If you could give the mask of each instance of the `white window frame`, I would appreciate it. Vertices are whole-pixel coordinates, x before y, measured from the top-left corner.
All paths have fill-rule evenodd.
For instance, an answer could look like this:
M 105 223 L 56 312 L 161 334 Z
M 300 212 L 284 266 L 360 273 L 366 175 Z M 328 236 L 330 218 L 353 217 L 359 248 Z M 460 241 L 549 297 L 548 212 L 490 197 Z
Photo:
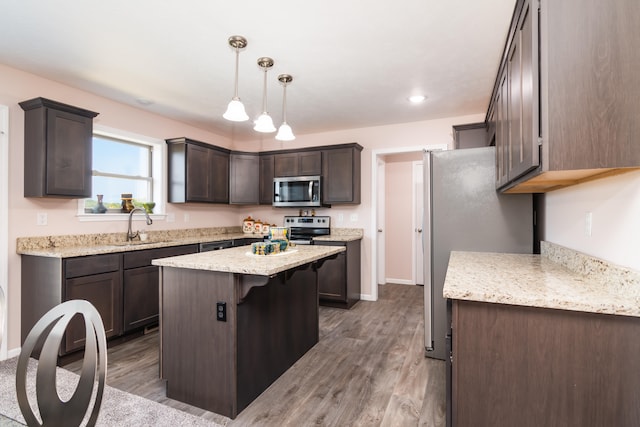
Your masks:
M 154 220 L 164 220 L 165 216 L 166 202 L 165 198 L 166 168 L 164 160 L 167 154 L 167 148 L 164 140 L 149 137 L 133 133 L 96 124 L 94 125 L 93 134 L 99 136 L 112 139 L 144 145 L 151 146 L 152 178 L 152 197 L 156 204 L 154 208 L 154 214 L 150 215 Z M 78 199 L 78 207 L 77 216 L 80 221 L 127 221 L 129 214 L 125 213 L 94 214 L 85 212 L 85 199 Z

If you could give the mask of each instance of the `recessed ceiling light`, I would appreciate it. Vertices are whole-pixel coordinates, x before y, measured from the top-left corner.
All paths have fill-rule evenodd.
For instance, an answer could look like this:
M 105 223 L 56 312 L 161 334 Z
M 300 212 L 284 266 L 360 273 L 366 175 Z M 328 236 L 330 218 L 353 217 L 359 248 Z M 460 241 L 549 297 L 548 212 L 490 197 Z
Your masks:
M 415 104 L 420 103 L 426 100 L 427 97 L 424 95 L 413 95 L 408 98 L 408 99 L 410 102 Z

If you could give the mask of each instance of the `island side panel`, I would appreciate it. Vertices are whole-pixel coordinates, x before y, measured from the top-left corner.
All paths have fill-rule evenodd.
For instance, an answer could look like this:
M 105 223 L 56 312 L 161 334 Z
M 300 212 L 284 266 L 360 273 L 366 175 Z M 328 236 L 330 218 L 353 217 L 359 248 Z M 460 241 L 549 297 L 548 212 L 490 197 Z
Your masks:
M 207 410 L 235 418 L 237 413 L 236 398 L 235 334 L 236 326 L 236 312 L 234 277 L 232 273 L 162 267 L 162 338 L 162 368 L 163 376 L 167 381 L 167 397 L 181 401 Z M 227 322 L 216 320 L 216 302 L 226 302 Z
M 266 286 L 252 288 L 237 308 L 238 322 L 238 413 L 247 406 L 272 383 L 318 342 L 319 333 L 318 312 L 318 296 L 317 275 L 314 263 L 283 272 L 272 278 Z

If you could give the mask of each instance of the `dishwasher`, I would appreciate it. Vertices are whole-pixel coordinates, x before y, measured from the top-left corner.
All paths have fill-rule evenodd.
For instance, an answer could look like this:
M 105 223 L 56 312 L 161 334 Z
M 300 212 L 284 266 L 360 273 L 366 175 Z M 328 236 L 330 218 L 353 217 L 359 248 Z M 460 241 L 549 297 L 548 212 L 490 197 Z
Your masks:
M 217 250 L 229 248 L 233 247 L 233 240 L 224 240 L 220 241 L 199 243 L 199 252 L 204 252 Z

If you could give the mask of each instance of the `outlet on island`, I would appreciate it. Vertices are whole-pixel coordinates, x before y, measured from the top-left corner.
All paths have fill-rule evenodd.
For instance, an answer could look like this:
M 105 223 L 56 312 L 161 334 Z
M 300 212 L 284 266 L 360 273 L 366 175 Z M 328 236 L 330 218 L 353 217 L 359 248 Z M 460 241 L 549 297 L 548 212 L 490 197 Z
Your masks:
M 216 307 L 216 320 L 226 322 L 227 318 L 226 317 L 226 303 L 224 302 L 217 302 Z

